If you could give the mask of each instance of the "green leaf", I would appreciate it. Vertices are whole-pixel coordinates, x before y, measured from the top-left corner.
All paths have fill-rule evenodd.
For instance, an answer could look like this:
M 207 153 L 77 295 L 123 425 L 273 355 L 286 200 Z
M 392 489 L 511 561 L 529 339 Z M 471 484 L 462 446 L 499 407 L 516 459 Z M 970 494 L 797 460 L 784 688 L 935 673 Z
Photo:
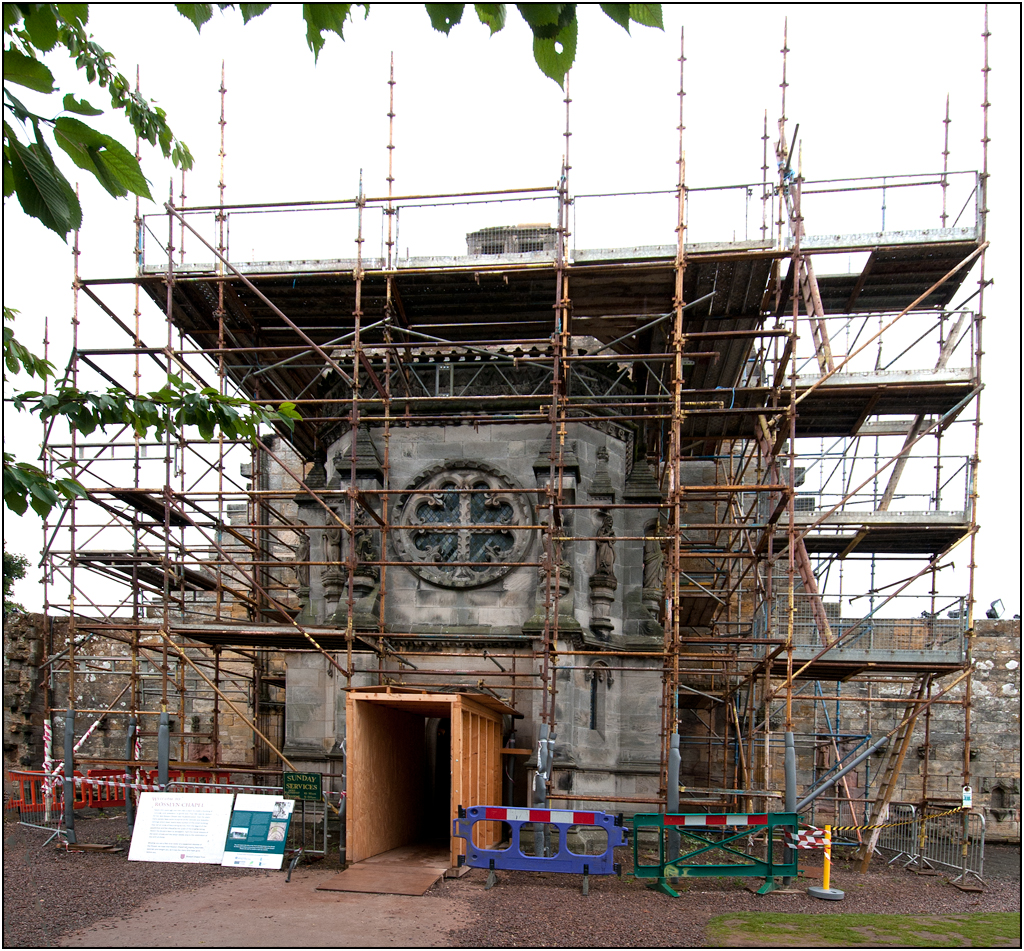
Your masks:
M 4 92 L 5 97 L 7 98 L 16 117 L 23 122 L 30 118 L 34 115 L 5 87 Z M 5 122 L 4 124 L 5 133 L 10 137 L 14 137 L 13 132 Z
M 11 30 L 22 18 L 22 13 L 17 4 L 13 3 L 3 3 L 3 22 L 4 32 L 11 32 Z
M 576 4 L 555 4 L 530 3 L 515 5 L 531 29 L 535 38 L 556 39 L 561 31 L 571 22 L 575 22 L 575 12 Z
M 61 17 L 68 23 L 72 23 L 76 24 L 80 27 L 84 27 L 88 21 L 89 7 L 88 3 L 56 3 L 57 10 Z
M 431 22 L 432 27 L 437 31 L 449 34 L 451 29 L 460 21 L 466 4 L 454 3 L 424 3 L 425 7 Z
M 574 62 L 577 38 L 577 22 L 574 18 L 569 24 L 561 29 L 555 38 L 549 39 L 535 36 L 533 45 L 535 61 L 543 73 L 563 87 L 564 78 Z
M 43 155 L 39 143 L 27 146 L 12 138 L 9 142 L 9 153 L 15 193 L 25 213 L 38 219 L 42 224 L 65 239 L 69 231 L 80 227 L 82 215 L 78 200 L 66 179 L 53 164 L 49 154 Z
M 42 518 L 46 518 L 52 509 L 54 505 L 45 500 L 33 495 L 30 500 L 30 504 L 33 510 Z
M 17 515 L 22 515 L 26 511 L 28 506 L 26 493 L 22 491 L 18 492 L 5 492 L 4 499 L 5 506 Z
M 101 152 L 97 153 L 97 165 L 102 158 L 104 168 L 124 189 L 143 198 L 152 200 L 152 197 L 138 161 L 132 153 L 114 139 L 110 139 Z
M 633 21 L 645 26 L 652 27 L 663 30 L 662 5 L 653 3 L 644 4 L 644 3 L 633 4 L 629 4 L 630 18 Z
M 77 100 L 72 93 L 68 93 L 63 98 L 63 110 L 82 115 L 94 116 L 103 114 L 103 110 L 95 108 L 85 100 Z
M 473 5 L 479 20 L 490 28 L 491 35 L 503 29 L 506 21 L 506 9 L 505 4 L 501 3 L 495 4 L 485 4 L 479 3 Z
M 24 28 L 33 46 L 44 52 L 48 52 L 54 48 L 58 39 L 57 21 L 54 7 L 49 4 L 36 4 L 26 14 L 24 21 Z
M 624 29 L 628 34 L 630 30 L 630 4 L 626 3 L 600 3 L 599 5 L 605 14 Z
M 201 27 L 212 18 L 212 5 L 199 3 L 174 3 L 175 7 L 181 15 L 193 23 L 197 30 L 197 32 L 201 32 Z
M 13 374 L 19 374 L 23 369 L 31 376 L 37 376 L 42 379 L 53 376 L 54 370 L 52 363 L 32 353 L 14 337 L 14 329 L 4 326 L 3 331 L 3 365 Z M 4 306 L 4 320 L 13 320 L 18 312 L 6 306 Z M 16 408 L 20 410 L 19 400 L 26 398 L 33 398 L 33 393 L 18 393 L 14 400 Z
M 13 48 L 5 48 L 3 52 L 3 78 L 5 83 L 9 81 L 43 93 L 50 93 L 54 91 L 54 78 L 49 69 L 40 61 L 28 56 Z
M 34 482 L 29 487 L 29 491 L 33 496 L 46 502 L 51 506 L 55 504 L 59 499 L 59 494 L 49 485 L 44 482 Z
M 307 42 L 314 55 L 315 62 L 325 42 L 324 31 L 334 32 L 344 41 L 343 28 L 350 15 L 352 3 L 310 3 L 302 5 L 303 17 L 307 27 Z M 366 10 L 368 14 L 368 4 L 362 4 Z
M 247 24 L 251 20 L 263 14 L 271 5 L 270 3 L 240 3 L 239 6 L 243 20 L 243 24 Z
M 130 191 L 144 198 L 151 198 L 147 183 L 142 173 L 139 163 L 131 152 L 113 138 L 97 131 L 79 120 L 68 117 L 59 117 L 54 124 L 54 133 L 57 143 L 79 167 L 92 173 L 113 196 L 120 197 Z
M 71 478 L 52 479 L 36 466 L 16 461 L 12 454 L 4 452 L 3 489 L 5 506 L 19 516 L 25 512 L 30 504 L 35 512 L 42 517 L 46 517 L 55 505 L 59 503 L 62 497 L 69 500 L 75 497 L 86 497 L 86 491 L 80 483 Z

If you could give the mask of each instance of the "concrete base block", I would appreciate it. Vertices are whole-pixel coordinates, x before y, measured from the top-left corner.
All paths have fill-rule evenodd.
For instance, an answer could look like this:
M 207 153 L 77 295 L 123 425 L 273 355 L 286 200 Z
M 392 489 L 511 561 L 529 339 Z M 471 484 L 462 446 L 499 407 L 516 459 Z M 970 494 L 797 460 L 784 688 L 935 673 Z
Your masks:
M 825 888 L 818 886 L 812 886 L 807 888 L 807 894 L 813 897 L 821 899 L 834 901 L 845 899 L 845 893 L 841 890 L 830 888 Z

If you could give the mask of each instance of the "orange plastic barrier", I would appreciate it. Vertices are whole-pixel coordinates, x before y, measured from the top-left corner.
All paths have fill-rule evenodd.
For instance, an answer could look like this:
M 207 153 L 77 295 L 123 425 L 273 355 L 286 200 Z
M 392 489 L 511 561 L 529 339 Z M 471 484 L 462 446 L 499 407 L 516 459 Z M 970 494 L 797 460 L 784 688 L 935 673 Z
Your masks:
M 225 771 L 216 771 L 208 769 L 192 768 L 168 769 L 168 782 L 178 782 L 204 785 L 223 784 L 230 784 L 230 773 Z M 158 783 L 158 770 L 138 770 L 138 782 L 156 788 Z M 191 791 L 202 792 L 198 789 Z
M 8 808 L 17 808 L 22 815 L 43 813 L 46 809 L 45 796 L 43 785 L 44 775 L 43 771 L 25 770 L 10 770 L 9 779 L 14 789 L 13 793 L 8 802 Z M 86 784 L 76 782 L 73 797 L 73 806 L 77 809 L 89 807 L 89 790 Z M 64 795 L 62 783 L 52 782 L 52 792 L 51 809 L 63 809 Z M 81 772 L 75 771 L 73 776 L 77 779 L 83 779 Z
M 126 804 L 124 784 L 127 780 L 124 771 L 120 769 L 89 769 L 86 773 L 86 778 L 96 781 L 85 784 L 87 798 L 89 806 L 95 808 L 103 808 L 121 806 Z

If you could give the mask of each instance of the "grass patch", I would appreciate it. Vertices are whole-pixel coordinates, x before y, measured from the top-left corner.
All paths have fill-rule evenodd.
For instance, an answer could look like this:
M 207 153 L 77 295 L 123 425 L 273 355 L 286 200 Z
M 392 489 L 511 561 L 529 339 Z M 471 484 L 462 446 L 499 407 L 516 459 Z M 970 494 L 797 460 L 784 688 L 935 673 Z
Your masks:
M 833 946 L 970 947 L 1019 946 L 1021 931 L 1021 914 L 1004 912 L 951 915 L 910 915 L 855 913 L 798 914 L 743 912 L 716 916 L 708 924 L 709 945 L 740 946 L 754 943 L 764 946 Z

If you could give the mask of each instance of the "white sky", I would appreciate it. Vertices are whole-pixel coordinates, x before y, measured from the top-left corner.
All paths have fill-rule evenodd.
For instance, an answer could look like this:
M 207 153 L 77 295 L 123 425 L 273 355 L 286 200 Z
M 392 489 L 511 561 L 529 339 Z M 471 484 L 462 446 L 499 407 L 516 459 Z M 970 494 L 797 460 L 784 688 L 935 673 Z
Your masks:
M 297 6 L 280 5 L 243 28 L 238 13 L 216 14 L 200 35 L 168 5 L 93 4 L 89 27 L 127 76 L 141 63 L 143 93 L 157 101 L 197 159 L 185 187 L 188 205 L 217 201 L 220 63 L 227 60 L 227 202 L 344 198 L 355 195 L 361 170 L 368 195 L 386 194 L 389 54 L 395 56 L 395 192 L 403 194 L 554 185 L 564 151 L 565 109 L 562 92 L 534 66 L 529 34 L 510 4 L 509 26 L 492 38 L 470 10 L 448 38 L 434 32 L 421 5 L 377 5 L 346 28 L 346 41 L 331 36 L 314 67 Z M 579 48 L 571 82 L 571 190 L 577 194 L 673 187 L 676 174 L 680 27 L 686 30 L 686 179 L 690 187 L 759 181 L 765 109 L 773 142 L 779 112 L 783 18 L 789 13 L 788 131 L 799 121 L 807 179 L 940 171 L 945 100 L 950 95 L 950 168 L 980 169 L 983 9 L 975 5 L 665 5 L 665 32 L 635 26 L 629 38 L 593 5 L 581 6 Z M 977 588 L 978 614 L 999 597 L 1010 615 L 1020 610 L 1020 6 L 990 7 L 989 278 L 986 309 Z M 69 344 L 72 262 L 68 246 L 23 216 L 13 197 L 4 207 L 4 302 L 19 309 L 18 338 L 41 352 L 43 317 L 50 320 L 51 358 L 63 365 Z M 287 221 L 277 216 L 232 223 L 232 257 L 354 256 L 352 221 L 341 217 Z M 82 180 L 81 274 L 86 277 L 131 275 L 133 203 L 111 200 L 93 181 Z M 575 238 L 579 247 L 672 242 L 672 197 L 630 205 L 578 201 Z M 403 218 L 400 253 L 455 253 L 465 231 L 497 222 L 554 221 L 550 206 L 527 205 L 450 220 Z M 690 237 L 743 238 L 743 201 L 722 208 L 693 200 Z M 30 457 L 40 439 L 38 425 L 5 411 L 4 447 Z M 39 551 L 37 519 L 5 515 L 5 536 L 14 551 Z M 916 217 L 890 192 L 887 227 L 939 227 L 939 205 Z M 165 200 L 171 168 L 150 148 L 142 161 L 157 201 Z M 83 308 L 82 339 L 123 346 L 95 309 Z M 106 95 L 78 84 L 72 69 L 53 63 L 59 86 L 104 107 Z M 29 608 L 40 606 L 41 590 L 29 575 L 15 594 Z M 850 211 L 880 228 L 877 192 Z M 131 292 L 103 294 L 127 322 L 132 314 Z M 379 220 L 367 226 L 367 255 L 379 248 Z M 130 143 L 126 123 L 95 123 Z M 761 207 L 750 204 L 750 238 L 757 237 Z M 961 577 L 969 559 L 963 545 L 954 559 Z M 833 228 L 816 222 L 808 204 L 808 233 Z

